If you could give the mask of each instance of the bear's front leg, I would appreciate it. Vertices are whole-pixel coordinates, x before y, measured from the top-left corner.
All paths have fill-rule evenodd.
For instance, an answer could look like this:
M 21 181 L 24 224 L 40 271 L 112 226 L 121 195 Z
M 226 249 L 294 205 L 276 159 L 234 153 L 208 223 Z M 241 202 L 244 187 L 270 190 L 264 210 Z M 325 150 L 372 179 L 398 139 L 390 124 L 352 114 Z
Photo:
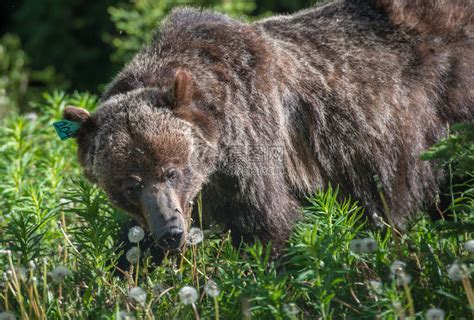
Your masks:
M 295 198 L 288 195 L 281 195 L 280 193 L 279 197 L 267 198 L 269 202 L 263 206 L 254 205 L 253 203 L 242 203 L 238 205 L 233 205 L 228 208 L 229 218 L 227 225 L 231 232 L 234 246 L 239 247 L 241 242 L 250 244 L 259 239 L 264 245 L 271 245 L 272 249 L 272 257 L 277 258 L 282 252 L 286 246 L 287 242 L 291 235 L 295 222 L 302 216 L 299 204 Z

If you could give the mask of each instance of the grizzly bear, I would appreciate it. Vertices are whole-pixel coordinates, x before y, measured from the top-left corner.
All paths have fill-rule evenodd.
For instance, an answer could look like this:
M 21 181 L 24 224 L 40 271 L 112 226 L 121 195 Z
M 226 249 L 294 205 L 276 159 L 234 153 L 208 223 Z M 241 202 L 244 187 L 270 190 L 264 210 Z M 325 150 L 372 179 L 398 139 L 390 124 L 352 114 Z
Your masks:
M 212 11 L 184 8 L 174 10 L 156 32 L 153 40 L 121 71 L 102 96 L 99 108 L 91 115 L 79 108 L 71 107 L 64 110 L 64 117 L 82 124 L 76 134 L 79 160 L 88 178 L 103 188 L 114 205 L 125 210 L 151 233 L 160 247 L 166 250 L 178 250 L 185 242 L 187 230 L 193 220 L 193 202 L 201 191 L 204 219 L 217 221 L 230 230 L 236 242 L 259 239 L 265 243 L 271 242 L 275 253 L 280 251 L 289 235 L 307 195 L 331 185 L 339 187 L 342 193 L 356 199 L 364 206 L 369 217 L 385 215 L 373 177 L 378 176 L 389 206 L 389 220 L 401 228 L 415 211 L 432 202 L 444 179 L 444 172 L 435 170 L 433 164 L 419 160 L 420 153 L 446 135 L 450 124 L 474 121 L 474 88 L 473 7 L 471 1 L 400 0 L 396 1 L 380 0 L 366 1 L 337 1 L 289 15 L 273 17 L 249 24 Z

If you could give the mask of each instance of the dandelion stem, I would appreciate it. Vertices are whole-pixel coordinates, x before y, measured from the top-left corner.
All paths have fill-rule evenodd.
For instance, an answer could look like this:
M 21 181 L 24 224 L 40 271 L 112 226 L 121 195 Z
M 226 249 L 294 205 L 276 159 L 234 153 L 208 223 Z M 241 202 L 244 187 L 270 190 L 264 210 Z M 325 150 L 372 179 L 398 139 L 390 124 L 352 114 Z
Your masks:
M 474 295 L 472 287 L 470 280 L 468 276 L 464 276 L 461 280 L 466 294 L 471 312 L 474 319 Z
M 192 303 L 191 305 L 193 309 L 195 316 L 195 320 L 200 320 L 200 317 L 196 306 L 195 303 Z
M 406 281 L 402 281 L 404 290 L 407 297 L 409 310 L 410 316 L 411 319 L 415 319 L 415 313 L 414 304 L 410 289 L 407 282 Z
M 219 318 L 219 305 L 217 297 L 212 298 L 214 299 L 215 313 L 215 320 L 219 320 L 220 316 Z
M 16 292 L 18 302 L 20 307 L 20 312 L 22 320 L 23 319 L 29 319 L 29 316 L 26 311 L 24 304 L 24 298 L 21 291 L 21 286 L 19 278 L 17 277 L 16 270 L 14 266 L 11 254 L 7 255 L 10 266 L 11 271 L 12 270 L 12 281 L 14 288 Z

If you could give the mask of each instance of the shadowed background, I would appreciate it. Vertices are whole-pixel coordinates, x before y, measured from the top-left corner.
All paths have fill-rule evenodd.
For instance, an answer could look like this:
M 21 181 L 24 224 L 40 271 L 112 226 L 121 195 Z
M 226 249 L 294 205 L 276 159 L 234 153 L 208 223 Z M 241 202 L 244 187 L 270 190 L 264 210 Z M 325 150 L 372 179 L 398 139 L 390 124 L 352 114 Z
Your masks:
M 5 0 L 0 2 L 0 102 L 3 106 L 3 113 L 17 109 L 23 112 L 28 111 L 27 101 L 36 98 L 40 93 L 54 89 L 88 91 L 98 95 L 114 75 L 146 41 L 150 39 L 152 31 L 174 7 L 184 5 L 211 8 L 248 21 L 275 14 L 290 13 L 321 1 L 315 0 L 137 0 L 107 0 L 101 1 L 79 0 Z

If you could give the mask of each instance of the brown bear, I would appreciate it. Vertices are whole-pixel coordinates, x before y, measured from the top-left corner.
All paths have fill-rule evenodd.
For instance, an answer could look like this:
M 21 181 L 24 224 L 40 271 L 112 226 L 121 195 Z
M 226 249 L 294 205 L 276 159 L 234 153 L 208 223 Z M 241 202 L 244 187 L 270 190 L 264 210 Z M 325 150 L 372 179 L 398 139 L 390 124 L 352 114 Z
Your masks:
M 377 175 L 387 198 L 391 221 L 399 227 L 418 209 L 432 201 L 444 177 L 431 163 L 420 161 L 419 154 L 446 134 L 448 127 L 455 122 L 474 121 L 474 78 L 473 5 L 469 0 L 367 1 L 344 0 L 308 9 L 292 15 L 274 17 L 248 24 L 211 11 L 183 8 L 174 10 L 157 31 L 154 38 L 118 75 L 101 98 L 100 106 L 92 116 L 84 110 L 72 107 L 64 110 L 64 118 L 82 123 L 77 135 L 78 157 L 87 177 L 105 190 L 113 204 L 127 211 L 153 234 L 161 248 L 172 250 L 182 247 L 193 216 L 193 200 L 202 192 L 204 218 L 218 221 L 230 229 L 235 240 L 272 242 L 276 253 L 281 249 L 300 213 L 305 196 L 330 184 L 339 186 L 342 192 L 360 201 L 369 216 L 384 214 L 373 176 Z

